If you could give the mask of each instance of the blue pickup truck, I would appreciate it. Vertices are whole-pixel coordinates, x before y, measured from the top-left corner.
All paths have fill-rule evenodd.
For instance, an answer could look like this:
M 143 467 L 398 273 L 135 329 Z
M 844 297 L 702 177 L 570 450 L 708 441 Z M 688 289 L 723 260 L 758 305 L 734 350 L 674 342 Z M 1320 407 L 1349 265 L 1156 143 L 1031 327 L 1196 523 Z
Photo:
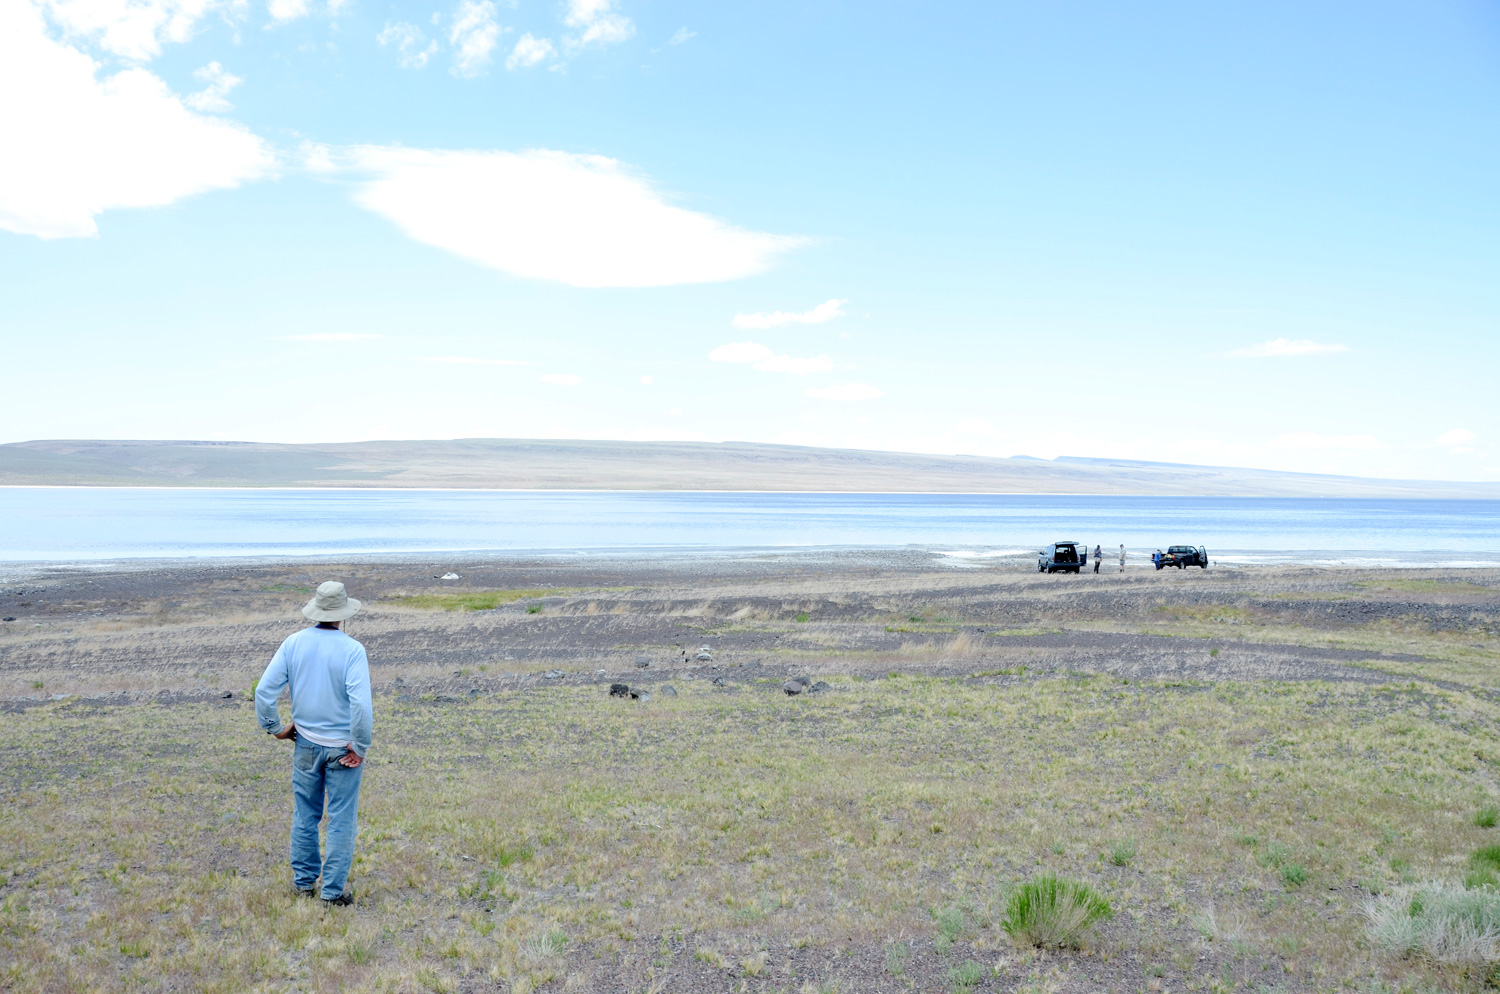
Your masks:
M 1047 573 L 1062 572 L 1079 573 L 1086 564 L 1088 555 L 1087 546 L 1071 541 L 1062 541 L 1051 544 L 1039 552 L 1038 571 Z

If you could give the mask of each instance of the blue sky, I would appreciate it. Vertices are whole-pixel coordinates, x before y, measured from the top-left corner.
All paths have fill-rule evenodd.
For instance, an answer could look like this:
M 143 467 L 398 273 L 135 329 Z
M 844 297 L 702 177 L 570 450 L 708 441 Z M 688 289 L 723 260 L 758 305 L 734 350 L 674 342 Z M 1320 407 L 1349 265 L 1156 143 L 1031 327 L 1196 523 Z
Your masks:
M 0 341 L 0 441 L 68 437 L 321 441 L 489 436 L 741 440 L 992 455 L 1103 456 L 1405 477 L 1500 480 L 1500 346 L 1500 14 L 1492 3 L 1163 4 L 1128 11 L 1115 4 L 699 4 L 593 0 L 413 3 L 331 0 L 0 0 Z

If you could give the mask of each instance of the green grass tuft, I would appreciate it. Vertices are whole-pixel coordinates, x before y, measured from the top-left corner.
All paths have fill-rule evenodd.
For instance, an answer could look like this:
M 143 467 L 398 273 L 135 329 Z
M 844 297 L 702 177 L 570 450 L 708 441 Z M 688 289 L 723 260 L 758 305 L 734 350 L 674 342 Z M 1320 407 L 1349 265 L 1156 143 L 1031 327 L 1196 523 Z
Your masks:
M 579 592 L 575 590 L 547 589 L 525 589 L 521 590 L 486 590 L 456 591 L 449 593 L 413 594 L 391 599 L 388 603 L 425 610 L 466 611 L 492 610 L 500 606 L 518 601 L 543 597 L 564 595 Z M 529 609 L 529 613 L 537 613 Z
M 1095 923 L 1110 918 L 1114 912 L 1108 901 L 1086 884 L 1044 873 L 1011 892 L 1001 926 L 1018 944 L 1042 947 L 1060 947 L 1075 944 L 1085 931 Z
M 1117 866 L 1126 866 L 1133 860 L 1137 853 L 1136 841 L 1132 837 L 1114 841 L 1110 843 L 1107 855 L 1109 862 Z
M 982 964 L 972 961 L 966 962 L 948 969 L 947 976 L 956 994 L 971 991 L 983 980 L 987 972 Z
M 1477 826 L 1483 828 L 1494 828 L 1500 821 L 1500 807 L 1488 806 L 1478 810 L 1473 817 L 1473 823 Z

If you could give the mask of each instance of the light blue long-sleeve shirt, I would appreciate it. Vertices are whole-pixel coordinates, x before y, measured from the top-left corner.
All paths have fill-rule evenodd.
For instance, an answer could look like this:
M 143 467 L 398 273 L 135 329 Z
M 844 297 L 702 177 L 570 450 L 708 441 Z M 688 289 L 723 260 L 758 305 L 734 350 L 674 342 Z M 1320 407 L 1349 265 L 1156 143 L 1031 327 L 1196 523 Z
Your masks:
M 276 702 L 283 688 L 290 688 L 293 722 L 298 729 L 318 736 L 351 743 L 355 752 L 363 757 L 372 742 L 373 720 L 370 681 L 365 647 L 339 630 L 310 627 L 290 635 L 276 652 L 258 683 L 255 694 L 257 717 L 263 728 L 274 733 L 282 728 Z

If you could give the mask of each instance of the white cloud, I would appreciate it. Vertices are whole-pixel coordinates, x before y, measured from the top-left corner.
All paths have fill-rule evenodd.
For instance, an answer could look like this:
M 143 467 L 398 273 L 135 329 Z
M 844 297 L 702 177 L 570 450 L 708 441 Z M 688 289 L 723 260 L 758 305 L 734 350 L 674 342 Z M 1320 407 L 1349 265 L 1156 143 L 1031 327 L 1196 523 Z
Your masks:
M 50 38 L 38 9 L 29 2 L 0 1 L 0 142 L 0 229 L 49 238 L 97 235 L 95 216 L 108 209 L 161 206 L 204 191 L 234 187 L 267 174 L 275 164 L 270 148 L 241 125 L 192 113 L 159 77 L 142 68 L 128 69 L 100 79 L 100 65 L 82 52 Z
M 243 79 L 226 72 L 218 61 L 214 61 L 194 72 L 194 77 L 207 85 L 203 90 L 188 95 L 184 102 L 189 106 L 200 111 L 222 113 L 231 110 L 232 106 L 227 99 L 229 92 L 242 83 Z
M 545 38 L 539 39 L 526 32 L 517 42 L 506 61 L 506 69 L 511 70 L 532 67 L 547 59 L 555 56 L 555 49 L 551 41 Z
M 856 401 L 884 397 L 885 392 L 876 387 L 861 383 L 848 383 L 818 388 L 809 388 L 803 391 L 805 396 L 816 398 L 840 401 Z
M 283 336 L 283 340 L 315 342 L 349 342 L 379 339 L 387 337 L 383 335 L 364 333 L 319 333 L 310 334 Z
M 1295 451 L 1318 450 L 1372 450 L 1380 447 L 1378 440 L 1370 434 L 1328 435 L 1306 432 L 1279 435 L 1270 441 L 1268 447 L 1275 450 L 1291 450 Z
M 614 0 L 569 0 L 565 23 L 570 27 L 582 29 L 581 34 L 567 38 L 570 45 L 580 47 L 596 43 L 601 45 L 622 42 L 633 36 L 635 28 L 631 20 L 613 11 Z
M 309 0 L 268 0 L 268 12 L 274 21 L 283 23 L 306 16 L 309 11 Z
M 1351 351 L 1347 346 L 1340 344 L 1326 344 L 1305 340 L 1292 340 L 1280 337 L 1269 341 L 1251 346 L 1230 351 L 1227 356 L 1234 358 L 1255 358 L 1282 357 L 1339 353 Z
M 527 361 L 461 356 L 426 356 L 423 361 L 435 363 L 469 365 L 516 366 L 531 366 L 535 363 Z
M 482 75 L 491 60 L 491 52 L 496 47 L 501 29 L 495 18 L 496 7 L 492 0 L 459 0 L 449 34 L 449 40 L 456 48 L 452 73 L 457 76 L 470 78 Z
M 757 342 L 728 343 L 711 351 L 707 357 L 712 361 L 745 364 L 751 364 L 757 370 L 805 375 L 816 372 L 825 372 L 833 369 L 833 362 L 826 356 L 802 358 L 776 354 L 769 348 Z
M 1457 428 L 1439 435 L 1436 440 L 1437 444 L 1445 447 L 1463 445 L 1476 440 L 1478 435 L 1467 429 Z
M 737 314 L 732 321 L 734 327 L 750 329 L 766 329 L 792 323 L 805 324 L 814 324 L 823 323 L 844 315 L 843 305 L 849 302 L 843 299 L 831 299 L 805 312 L 789 312 L 779 311 L 768 313 Z
M 413 69 L 424 68 L 438 49 L 438 43 L 434 40 L 429 42 L 424 33 L 418 26 L 405 22 L 387 23 L 376 39 L 380 45 L 385 46 L 393 44 L 397 46 L 397 61 L 400 68 Z
M 683 44 L 696 36 L 696 32 L 682 25 L 670 38 L 667 43 L 668 46 Z
M 801 239 L 742 230 L 706 215 L 670 205 L 642 178 L 612 158 L 542 150 L 522 152 L 450 151 L 368 146 L 345 151 L 345 164 L 370 174 L 356 192 L 357 203 L 390 219 L 410 237 L 512 275 L 592 287 L 638 287 L 723 281 L 756 274 L 768 268 L 775 257 L 801 243 Z
M 571 387 L 581 384 L 583 381 L 581 377 L 573 374 L 546 374 L 540 377 L 543 382 L 551 384 Z
M 182 43 L 189 40 L 198 21 L 213 10 L 225 5 L 221 0 L 39 0 L 49 18 L 69 35 L 89 38 L 109 53 L 136 61 L 148 61 L 160 54 L 164 42 Z M 31 7 L 25 0 L 5 0 L 13 15 L 20 13 L 20 8 Z

